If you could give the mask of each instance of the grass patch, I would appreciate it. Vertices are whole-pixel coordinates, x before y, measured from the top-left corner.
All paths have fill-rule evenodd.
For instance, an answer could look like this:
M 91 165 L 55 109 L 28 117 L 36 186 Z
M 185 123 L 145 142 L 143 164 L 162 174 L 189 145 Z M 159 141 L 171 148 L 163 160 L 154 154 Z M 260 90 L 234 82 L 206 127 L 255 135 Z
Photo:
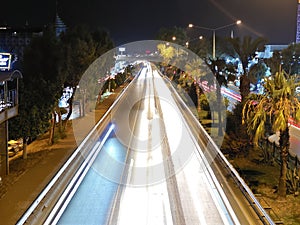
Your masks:
M 280 172 L 280 166 L 276 163 L 273 165 L 267 165 L 260 162 L 259 158 L 260 158 L 259 151 L 250 150 L 248 157 L 242 157 L 233 159 L 232 162 L 233 166 L 236 168 L 240 175 L 245 181 L 251 189 L 253 193 L 257 195 L 260 202 L 266 202 L 271 207 L 272 211 L 271 216 L 274 221 L 278 219 L 282 221 L 286 225 L 300 225 L 300 196 L 296 197 L 292 195 L 287 195 L 286 201 L 278 201 L 276 190 L 278 185 Z
M 241 154 L 230 159 L 230 161 L 235 168 L 239 173 L 244 180 L 260 202 L 263 205 L 271 208 L 268 212 L 274 222 L 278 221 L 282 221 L 286 225 L 300 225 L 300 196 L 288 195 L 284 201 L 279 201 L 278 198 L 277 192 L 276 192 L 278 185 L 280 173 L 280 167 L 278 163 L 268 164 L 264 164 L 262 161 L 261 151 L 252 148 L 249 150 L 249 154 L 245 155 Z M 207 111 L 202 110 L 199 114 L 199 117 L 202 125 L 211 136 L 218 131 L 211 130 L 216 128 L 212 127 L 212 120 L 207 117 Z

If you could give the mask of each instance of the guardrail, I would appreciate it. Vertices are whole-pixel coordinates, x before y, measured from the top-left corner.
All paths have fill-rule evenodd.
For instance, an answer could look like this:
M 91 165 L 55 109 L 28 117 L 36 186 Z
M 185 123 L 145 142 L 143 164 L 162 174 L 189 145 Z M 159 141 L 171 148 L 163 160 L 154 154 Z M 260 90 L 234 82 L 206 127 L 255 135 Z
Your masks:
M 201 141 L 203 141 L 205 146 L 207 147 L 209 151 L 214 153 L 219 160 L 228 171 L 231 176 L 245 197 L 257 215 L 262 223 L 266 225 L 276 225 L 271 218 L 265 210 L 261 205 L 251 190 L 235 169 L 229 162 L 223 154 L 209 135 L 205 130 L 196 117 L 186 105 L 181 98 L 172 84 L 169 78 L 165 77 L 166 83 L 167 81 L 169 85 L 172 89 L 177 98 L 180 102 L 180 106 L 183 110 L 189 114 L 188 116 L 193 120 L 193 124 L 188 124 L 192 127 L 197 126 L 196 136 L 200 136 L 198 135 L 201 134 Z M 222 200 L 226 202 L 225 198 Z
M 63 193 L 58 200 L 44 223 L 44 225 L 55 224 L 58 222 L 61 216 L 77 190 L 94 161 L 97 156 L 102 148 L 104 144 L 113 130 L 114 126 L 115 125 L 111 124 L 108 130 L 103 138 L 101 142 L 97 142 L 92 149 L 86 159 L 81 165 L 74 176 L 72 178 L 67 187 L 65 188 Z

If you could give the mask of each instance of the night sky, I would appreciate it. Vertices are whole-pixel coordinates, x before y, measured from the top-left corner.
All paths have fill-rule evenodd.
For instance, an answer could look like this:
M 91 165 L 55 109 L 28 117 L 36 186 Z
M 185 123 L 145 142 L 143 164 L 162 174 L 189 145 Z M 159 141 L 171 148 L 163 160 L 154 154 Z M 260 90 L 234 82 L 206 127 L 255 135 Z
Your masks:
M 262 36 L 268 39 L 270 44 L 288 44 L 295 41 L 297 4 L 298 0 L 253 0 L 249 1 L 243 0 L 149 0 L 147 1 L 139 0 L 58 0 L 58 13 L 67 26 L 80 23 L 103 27 L 107 29 L 117 45 L 123 44 L 134 41 L 154 39 L 160 27 L 187 27 L 187 24 L 192 23 L 196 25 L 211 28 L 215 28 L 232 23 L 238 19 L 242 20 L 243 24 L 238 27 L 232 27 L 235 36 L 251 35 L 255 37 Z M 55 0 L 2 0 L 1 7 L 0 21 L 1 25 L 18 26 L 24 25 L 26 21 L 32 26 L 40 26 L 53 22 L 55 18 L 56 8 Z M 189 31 L 190 36 L 201 35 L 212 35 L 203 30 L 198 30 L 193 32 Z M 216 35 L 229 35 L 231 27 L 217 31 Z

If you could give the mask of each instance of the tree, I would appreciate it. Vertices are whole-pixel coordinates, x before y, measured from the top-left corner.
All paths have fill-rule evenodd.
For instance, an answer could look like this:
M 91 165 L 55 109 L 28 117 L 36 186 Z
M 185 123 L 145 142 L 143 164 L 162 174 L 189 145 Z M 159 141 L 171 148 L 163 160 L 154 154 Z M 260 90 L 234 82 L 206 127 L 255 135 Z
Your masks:
M 184 46 L 187 40 L 188 40 L 186 32 L 183 28 L 174 26 L 175 27 L 170 28 L 166 28 L 164 27 L 159 30 L 156 36 L 156 39 L 175 43 Z M 174 38 L 175 36 L 175 40 Z
M 23 152 L 23 157 L 26 158 L 26 149 L 27 141 L 35 139 L 39 135 L 45 132 L 49 127 L 49 122 L 51 118 L 51 114 L 56 105 L 63 79 L 60 75 L 61 63 L 61 49 L 55 35 L 54 31 L 50 26 L 44 31 L 43 36 L 34 38 L 24 52 L 23 71 L 23 79 L 20 80 L 20 87 L 19 91 L 20 95 L 19 111 L 19 115 L 10 121 L 10 135 L 14 138 L 23 138 L 23 142 L 25 145 Z
M 281 54 L 281 58 L 282 68 L 290 74 L 300 74 L 300 44 L 298 43 L 292 43 L 286 48 L 282 50 Z
M 209 79 L 212 78 L 207 75 L 211 73 L 209 73 L 208 68 L 203 60 L 197 58 L 190 61 L 185 65 L 185 69 L 186 73 L 190 75 L 195 83 L 196 87 L 197 103 L 197 108 L 198 114 L 201 110 L 200 97 L 201 90 L 200 92 L 200 86 L 201 78 L 205 78 L 204 77 Z
M 253 84 L 257 84 L 257 82 L 265 78 L 267 70 L 267 67 L 263 60 L 259 60 L 258 62 L 251 66 L 248 73 L 249 81 Z
M 176 49 L 172 46 L 162 43 L 157 45 L 157 48 L 160 54 L 163 59 L 162 64 L 164 66 L 169 66 L 167 65 L 171 64 L 172 59 L 175 57 L 176 53 Z
M 253 141 L 253 143 L 257 145 L 259 141 L 265 139 L 267 130 L 266 130 L 268 123 L 272 124 L 272 130 L 275 134 L 278 130 L 280 133 L 280 145 L 281 165 L 278 189 L 278 195 L 281 197 L 286 197 L 287 159 L 289 148 L 289 119 L 292 118 L 299 122 L 300 118 L 300 103 L 295 96 L 295 79 L 281 69 L 270 79 L 266 79 L 266 82 L 264 86 L 265 90 L 265 94 L 255 95 L 251 95 L 244 105 L 242 114 L 244 123 L 246 124 L 248 133 Z
M 69 119 L 72 113 L 72 108 L 75 91 L 76 93 L 77 86 L 83 74 L 93 61 L 99 57 L 100 55 L 109 50 L 114 46 L 107 32 L 103 30 L 99 29 L 92 31 L 85 25 L 77 25 L 77 26 L 70 28 L 66 33 L 61 36 L 62 47 L 64 52 L 64 66 L 62 74 L 66 77 L 66 81 L 63 86 L 69 86 L 73 88 L 73 93 L 70 98 L 69 107 L 69 111 L 65 121 Z
M 222 110 L 225 110 L 220 106 L 224 105 L 222 103 L 222 98 L 221 89 L 222 85 L 227 86 L 227 80 L 228 76 L 230 79 L 230 75 L 235 74 L 236 71 L 233 65 L 229 64 L 228 65 L 224 59 L 216 58 L 218 59 L 214 59 L 206 60 L 206 63 L 212 72 L 215 78 L 216 78 L 217 84 L 212 84 L 216 86 L 217 103 L 218 119 L 219 120 L 218 135 L 221 136 L 223 135 L 222 127 Z
M 114 47 L 114 44 L 108 32 L 108 31 L 105 30 L 99 27 L 98 26 L 95 30 L 91 31 L 92 38 L 94 42 L 96 50 L 95 53 L 96 51 L 95 55 L 99 57 L 100 56 L 108 51 Z
M 211 45 L 212 45 L 210 41 L 205 38 L 199 39 L 198 38 L 190 41 L 189 42 L 188 48 L 195 53 L 201 58 L 203 59 L 207 58 L 212 55 L 211 54 L 212 50 L 211 49 Z
M 262 50 L 267 41 L 264 38 L 260 37 L 256 39 L 252 40 L 251 36 L 245 36 L 242 41 L 238 37 L 236 38 L 231 38 L 227 40 L 230 42 L 235 52 L 239 58 L 242 65 L 243 70 L 243 74 L 240 78 L 240 91 L 242 102 L 244 102 L 249 94 L 250 92 L 250 81 L 248 76 L 249 68 L 249 62 L 255 58 L 256 54 L 256 52 Z
M 281 59 L 282 57 L 280 52 L 278 51 L 274 51 L 272 57 L 270 58 L 265 59 L 265 62 L 267 66 L 269 66 L 271 74 L 276 74 L 277 71 L 278 73 L 281 66 Z
M 198 37 L 199 38 L 193 39 L 189 42 L 189 49 L 197 54 L 200 58 L 204 59 L 209 58 L 213 58 L 213 47 L 212 38 L 207 38 L 201 37 L 201 39 Z M 226 38 L 218 36 L 217 38 L 216 36 L 216 40 L 219 40 L 214 44 L 216 44 L 215 49 L 215 53 L 217 58 L 221 58 L 228 57 L 228 55 L 234 55 L 234 51 L 231 46 L 232 45 L 228 45 L 228 38 Z

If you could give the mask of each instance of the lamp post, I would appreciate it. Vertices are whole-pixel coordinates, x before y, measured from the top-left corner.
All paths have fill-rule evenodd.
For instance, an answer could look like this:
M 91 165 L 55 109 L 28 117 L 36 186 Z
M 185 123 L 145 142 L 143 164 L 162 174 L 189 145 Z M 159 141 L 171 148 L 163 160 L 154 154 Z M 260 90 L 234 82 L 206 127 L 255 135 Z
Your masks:
M 237 20 L 235 23 L 231 23 L 226 25 L 215 28 L 211 28 L 200 26 L 195 25 L 193 24 L 189 24 L 188 27 L 191 28 L 195 28 L 209 30 L 213 32 L 212 39 L 212 52 L 213 50 L 212 55 L 213 59 L 215 59 L 216 49 L 216 31 L 219 30 L 235 25 L 237 25 L 241 24 L 241 20 Z

